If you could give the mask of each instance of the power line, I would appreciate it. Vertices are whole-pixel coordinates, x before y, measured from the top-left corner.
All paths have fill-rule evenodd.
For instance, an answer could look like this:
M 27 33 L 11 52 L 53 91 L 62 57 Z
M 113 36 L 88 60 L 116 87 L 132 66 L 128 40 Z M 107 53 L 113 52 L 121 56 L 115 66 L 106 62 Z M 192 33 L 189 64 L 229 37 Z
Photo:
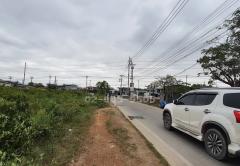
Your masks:
M 165 66 L 163 67 L 159 67 L 153 70 L 155 70 L 155 71 L 151 73 L 159 74 L 160 73 L 156 73 L 156 71 L 163 70 L 164 70 L 176 63 L 187 57 L 200 50 L 204 48 L 207 44 L 208 43 L 202 43 L 201 45 L 196 47 L 193 49 L 188 53 L 180 57 L 181 56 L 174 57 L 174 61 L 173 61 L 169 63 Z M 223 35 L 226 31 L 225 32 L 220 34 L 219 36 Z M 150 73 L 148 74 L 149 76 L 150 74 Z
M 153 66 L 152 67 L 152 71 L 148 71 L 147 73 L 156 71 L 157 70 L 162 67 L 158 67 L 156 66 L 164 62 L 170 63 L 171 60 L 174 60 L 179 57 L 185 52 L 188 51 L 197 46 L 200 44 L 200 45 L 204 45 L 207 46 L 206 41 L 210 39 L 209 38 L 215 34 L 220 31 L 220 30 L 215 27 L 216 28 L 214 28 L 203 34 L 201 36 L 194 40 L 188 42 L 187 45 L 180 49 L 178 49 L 176 53 L 162 60 L 157 62 L 158 63 Z M 224 31 L 224 32 L 217 36 L 217 37 L 218 37 L 227 31 Z M 146 70 L 142 72 L 142 73 L 146 72 Z M 212 30 L 216 30 L 215 32 Z M 214 37 L 215 39 L 216 37 L 216 36 Z M 155 67 L 157 68 L 154 68 Z
M 176 63 L 191 55 L 197 51 L 201 50 L 202 49 L 206 46 L 207 43 L 204 43 L 204 44 L 200 46 L 191 52 L 187 54 L 182 57 L 178 58 L 178 59 L 172 62 L 166 66 L 160 69 L 161 70 L 167 69 L 167 68 Z
M 173 54 L 173 55 L 168 58 L 170 59 L 165 59 L 159 62 L 159 64 L 165 62 L 168 64 L 164 67 L 157 67 L 152 69 L 152 71 L 148 71 L 147 74 L 149 74 L 160 70 L 165 69 L 174 64 L 180 61 L 196 52 L 202 49 L 208 45 L 206 42 L 203 42 L 203 43 L 196 45 L 193 46 L 195 47 L 190 48 L 188 53 L 182 54 L 185 53 L 183 52 L 188 50 L 186 50 L 176 53 L 178 54 Z M 211 33 L 210 36 L 212 35 Z M 172 62 L 170 61 L 173 60 Z
M 179 75 L 192 68 L 198 64 L 197 61 L 196 63 L 187 68 L 180 72 L 176 74 L 173 75 L 175 76 Z
M 167 17 L 163 22 L 156 30 L 147 42 L 142 46 L 132 58 L 135 58 L 140 56 L 155 42 L 158 38 L 167 28 L 175 18 L 188 2 L 190 0 L 179 0 L 177 4 L 174 7 Z
M 178 51 L 178 54 L 180 50 L 178 49 L 177 51 L 177 46 L 180 46 L 184 44 L 182 43 L 186 43 L 186 39 L 187 41 L 191 35 L 195 32 L 196 33 L 201 27 L 202 26 L 209 25 L 209 23 L 210 23 L 226 10 L 226 8 L 229 8 L 235 4 L 238 0 L 230 0 L 232 1 L 227 0 L 223 3 L 209 15 L 204 19 L 198 25 L 193 28 L 193 30 L 188 33 L 179 41 L 174 45 L 168 49 L 162 54 L 160 55 L 164 55 L 165 58 L 169 53 L 169 52 Z M 155 65 L 152 65 L 152 67 L 156 67 L 159 63 L 158 61 Z M 194 44 L 192 43 L 197 41 L 196 40 L 194 41 L 190 41 L 187 43 Z M 156 59 L 152 60 L 155 62 L 158 60 Z M 181 49 L 181 50 L 185 50 L 185 47 Z M 199 39 L 198 37 L 197 42 Z M 142 71 L 145 72 L 146 70 Z M 167 60 L 169 58 L 168 56 Z M 202 37 L 204 37 L 203 35 Z

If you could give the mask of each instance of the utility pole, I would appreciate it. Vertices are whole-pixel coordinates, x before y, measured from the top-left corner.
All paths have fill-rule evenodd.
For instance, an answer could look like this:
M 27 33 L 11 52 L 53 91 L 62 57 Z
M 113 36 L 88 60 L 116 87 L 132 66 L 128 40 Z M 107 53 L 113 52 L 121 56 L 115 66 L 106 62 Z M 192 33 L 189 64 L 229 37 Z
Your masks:
M 186 86 L 188 86 L 188 75 L 186 75 Z
M 131 63 L 131 77 L 130 75 L 131 83 L 132 87 L 133 85 L 133 80 L 134 76 L 133 78 L 133 72 L 135 64 L 132 63 L 132 60 Z
M 164 97 L 164 100 L 166 100 L 166 90 L 165 81 L 163 84 Z
M 134 88 L 133 77 L 133 72 L 135 64 L 133 64 L 132 59 L 133 58 L 129 58 L 128 69 L 128 70 L 132 70 L 130 71 L 132 72 L 129 71 L 128 74 L 128 82 L 129 84 L 129 79 L 131 80 L 130 87 L 128 84 L 129 93 L 129 97 L 131 94 L 130 95 L 131 91 L 130 93 L 132 87 L 133 88 Z
M 54 80 L 54 84 L 57 85 L 57 77 L 55 75 Z
M 141 80 L 138 80 L 138 91 L 139 89 L 139 81 Z
M 24 85 L 25 83 L 26 71 L 26 63 L 25 61 L 24 70 L 24 75 L 22 84 Z
M 86 76 L 86 90 L 88 86 L 88 76 Z
M 120 75 L 120 95 L 122 95 L 122 88 L 123 76 L 125 75 Z
M 12 82 L 12 78 L 14 77 L 10 76 L 8 77 L 10 82 Z
M 34 77 L 32 76 L 30 78 L 32 84 L 33 82 Z
M 49 76 L 49 86 L 51 84 L 51 80 L 52 76 L 50 74 Z
M 133 64 L 132 60 L 133 59 L 129 57 L 128 62 L 128 86 L 129 96 L 130 94 L 130 88 L 133 87 L 134 89 L 133 76 L 133 72 L 135 64 Z M 131 79 L 131 84 L 130 82 Z
M 131 62 L 131 58 L 129 56 L 128 65 L 128 89 L 129 89 L 130 75 L 130 70 Z

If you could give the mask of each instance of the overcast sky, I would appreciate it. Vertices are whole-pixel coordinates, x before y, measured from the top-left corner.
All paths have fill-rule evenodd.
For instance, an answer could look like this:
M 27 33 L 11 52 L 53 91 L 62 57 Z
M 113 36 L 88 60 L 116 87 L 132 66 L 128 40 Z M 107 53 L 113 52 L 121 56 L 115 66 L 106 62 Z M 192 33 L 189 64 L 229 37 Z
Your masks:
M 26 78 L 28 83 L 30 76 L 34 76 L 34 82 L 40 82 L 47 83 L 49 79 L 49 75 L 56 76 L 59 84 L 68 83 L 73 83 L 81 86 L 85 86 L 85 80 L 84 76 L 89 75 L 88 84 L 94 85 L 99 80 L 106 80 L 114 87 L 119 86 L 119 74 L 127 75 L 127 61 L 129 56 L 133 56 L 143 45 L 171 11 L 178 0 L 75 0 L 0 0 L 0 79 L 8 79 L 8 76 L 13 76 L 14 80 L 22 80 L 24 63 L 27 62 L 27 69 Z M 143 87 L 153 80 L 155 76 L 162 76 L 168 74 L 175 74 L 194 64 L 197 59 L 201 56 L 200 51 L 186 58 L 164 70 L 151 73 L 151 69 L 144 75 L 144 70 L 163 58 L 163 52 L 180 40 L 184 35 L 188 33 L 203 19 L 216 9 L 225 0 L 190 0 L 190 1 L 153 45 L 139 58 L 134 59 L 134 63 L 136 64 L 135 75 L 144 77 L 135 79 L 135 86 L 137 86 L 137 80 L 140 79 L 140 86 Z M 197 64 L 193 69 L 182 74 L 183 75 L 190 75 L 188 81 L 191 83 L 200 83 L 207 82 L 209 78 L 190 78 L 203 70 Z M 222 19 L 240 5 L 237 3 L 226 10 L 218 19 Z M 164 66 L 167 64 L 162 63 L 157 66 Z M 124 78 L 124 85 L 126 85 L 126 78 Z

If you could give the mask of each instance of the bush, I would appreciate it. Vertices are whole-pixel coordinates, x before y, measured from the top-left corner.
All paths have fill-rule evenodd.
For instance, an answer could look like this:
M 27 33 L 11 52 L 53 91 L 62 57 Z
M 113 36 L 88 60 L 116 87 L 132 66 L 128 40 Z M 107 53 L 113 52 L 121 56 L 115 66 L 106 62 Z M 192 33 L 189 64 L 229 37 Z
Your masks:
M 98 100 L 94 100 L 94 102 L 93 102 L 95 106 L 99 107 L 97 108 L 102 108 L 107 106 L 107 104 L 104 100 L 96 99 Z
M 15 97 L 11 97 L 7 100 L 2 98 L 0 98 L 0 122 L 1 120 L 0 127 L 0 157 L 2 162 L 10 160 L 15 160 L 18 156 L 22 156 L 26 154 L 26 153 L 29 149 L 31 145 L 32 135 L 33 128 L 32 127 L 30 119 L 30 114 L 27 102 L 25 96 L 17 96 Z

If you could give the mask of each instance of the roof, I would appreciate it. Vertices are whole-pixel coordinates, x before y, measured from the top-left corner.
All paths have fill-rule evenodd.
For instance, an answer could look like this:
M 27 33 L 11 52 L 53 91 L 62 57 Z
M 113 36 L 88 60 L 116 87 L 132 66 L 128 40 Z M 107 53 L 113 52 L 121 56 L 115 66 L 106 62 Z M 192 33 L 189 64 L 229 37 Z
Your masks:
M 0 79 L 0 82 L 5 83 L 10 83 L 10 81 L 8 81 Z
M 10 84 L 21 85 L 23 84 L 17 81 L 13 82 L 15 81 L 4 80 L 0 79 L 0 83 Z
M 67 87 L 71 86 L 78 87 L 78 85 L 72 84 L 65 84 L 61 85 L 64 87 L 69 86 Z

